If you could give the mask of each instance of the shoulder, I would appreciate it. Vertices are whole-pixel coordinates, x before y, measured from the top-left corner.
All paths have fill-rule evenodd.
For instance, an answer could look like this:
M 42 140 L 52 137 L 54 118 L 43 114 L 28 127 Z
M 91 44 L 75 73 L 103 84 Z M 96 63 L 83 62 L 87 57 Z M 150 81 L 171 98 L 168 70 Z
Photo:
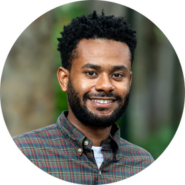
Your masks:
M 141 147 L 131 143 L 121 138 L 120 137 L 120 142 L 119 153 L 121 156 L 123 158 L 127 160 L 135 161 L 140 162 L 144 162 L 148 164 L 148 165 L 152 163 L 154 160 L 151 154 L 147 151 Z
M 26 133 L 13 137 L 13 139 L 16 144 L 21 150 L 25 152 L 29 150 L 34 148 L 35 147 L 39 149 L 40 148 L 46 147 L 48 144 L 49 143 L 58 138 L 60 134 L 60 132 L 57 126 L 57 124 L 53 124 L 46 127 L 45 127 L 32 131 Z

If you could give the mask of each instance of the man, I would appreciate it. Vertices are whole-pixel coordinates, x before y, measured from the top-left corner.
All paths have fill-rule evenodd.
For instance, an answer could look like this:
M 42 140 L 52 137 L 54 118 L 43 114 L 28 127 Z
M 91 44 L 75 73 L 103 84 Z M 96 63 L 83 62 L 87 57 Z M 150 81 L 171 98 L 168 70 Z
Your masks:
M 63 67 L 58 69 L 57 75 L 62 91 L 67 92 L 69 110 L 62 113 L 55 124 L 15 137 L 14 140 L 23 153 L 35 164 L 40 168 L 54 176 L 64 180 L 80 184 L 105 184 L 115 182 L 129 177 L 141 171 L 153 162 L 152 156 L 145 150 L 119 137 L 119 126 L 115 123 L 124 112 L 128 104 L 129 94 L 132 78 L 131 66 L 133 62 L 136 43 L 135 31 L 131 29 L 123 18 L 116 18 L 113 16 L 105 16 L 103 12 L 99 17 L 95 11 L 88 16 L 82 16 L 72 20 L 71 24 L 65 27 L 59 42 L 58 49 L 61 54 Z

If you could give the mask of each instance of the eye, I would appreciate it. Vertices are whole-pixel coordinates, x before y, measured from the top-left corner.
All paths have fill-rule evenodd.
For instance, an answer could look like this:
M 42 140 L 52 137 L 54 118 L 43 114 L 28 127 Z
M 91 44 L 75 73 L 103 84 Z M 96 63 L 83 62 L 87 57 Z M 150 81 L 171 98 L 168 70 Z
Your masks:
M 89 76 L 96 76 L 97 74 L 93 71 L 88 71 L 85 73 Z
M 122 78 L 123 76 L 123 75 L 119 73 L 116 73 L 112 75 L 113 77 L 118 78 Z

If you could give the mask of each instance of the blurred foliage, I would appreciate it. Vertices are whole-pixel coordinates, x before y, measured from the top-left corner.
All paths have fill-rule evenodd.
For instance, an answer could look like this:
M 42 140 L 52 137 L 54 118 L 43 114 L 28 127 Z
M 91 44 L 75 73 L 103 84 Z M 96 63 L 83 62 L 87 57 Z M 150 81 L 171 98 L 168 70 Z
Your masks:
M 154 32 L 159 43 L 166 41 L 167 38 L 166 37 L 160 29 L 156 26 L 154 26 Z
M 132 139 L 129 141 L 135 144 L 140 146 L 145 149 L 152 154 L 153 158 L 155 159 L 164 152 L 164 148 L 165 150 L 169 144 L 169 143 L 175 134 L 176 130 L 173 128 L 169 126 L 163 126 L 162 128 L 154 132 L 150 135 L 149 135 L 145 141 L 141 143 L 136 140 L 132 140 Z

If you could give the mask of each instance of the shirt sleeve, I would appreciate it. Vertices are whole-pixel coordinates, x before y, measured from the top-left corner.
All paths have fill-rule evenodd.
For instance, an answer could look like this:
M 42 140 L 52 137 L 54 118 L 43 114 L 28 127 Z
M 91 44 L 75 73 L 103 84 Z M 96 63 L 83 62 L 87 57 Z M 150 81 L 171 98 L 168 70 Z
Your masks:
M 27 154 L 26 148 L 26 144 L 25 140 L 24 142 L 25 138 L 17 137 L 19 136 L 16 136 L 9 138 L 11 142 L 12 142 L 14 146 L 17 150 L 19 153 L 20 154 L 22 155 L 24 159 L 26 159 L 29 163 L 30 160 L 28 155 Z

